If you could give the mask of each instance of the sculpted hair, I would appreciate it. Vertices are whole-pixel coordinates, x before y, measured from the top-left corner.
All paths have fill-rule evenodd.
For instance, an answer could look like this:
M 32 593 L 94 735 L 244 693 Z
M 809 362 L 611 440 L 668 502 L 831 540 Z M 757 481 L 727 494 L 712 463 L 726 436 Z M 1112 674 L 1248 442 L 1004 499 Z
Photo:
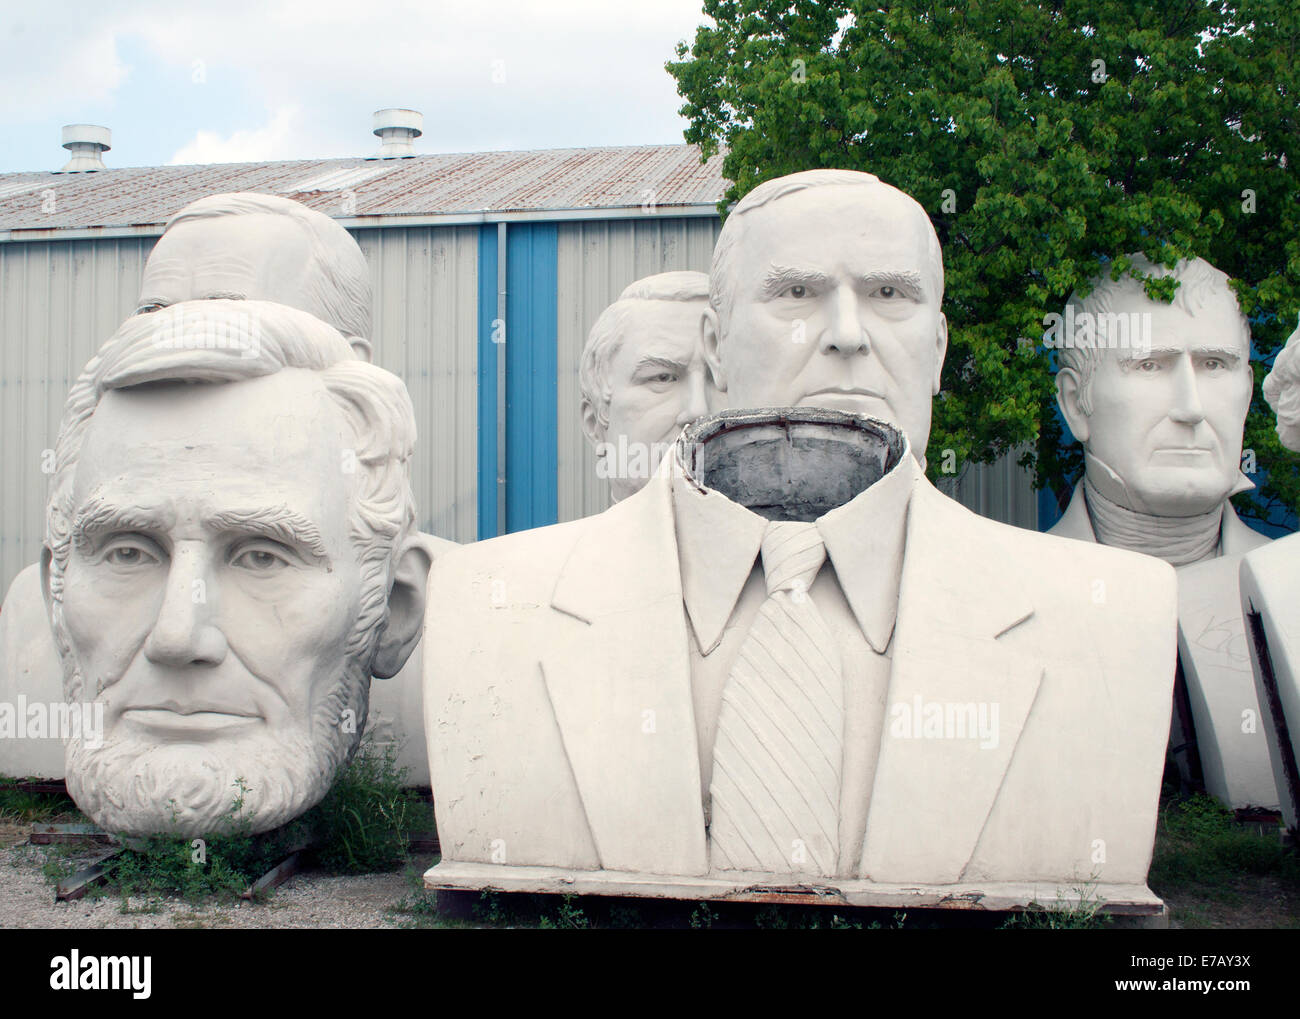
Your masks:
M 1121 338 L 1109 339 L 1109 323 L 1121 298 L 1136 296 L 1151 303 L 1142 283 L 1126 272 L 1116 281 L 1106 273 L 1093 281 L 1093 288 L 1086 297 L 1080 297 L 1077 292 L 1070 294 L 1066 306 L 1075 321 L 1093 321 L 1095 346 L 1074 345 L 1072 337 L 1063 337 L 1061 346 L 1057 349 L 1058 369 L 1070 368 L 1078 375 L 1079 406 L 1084 414 L 1092 414 L 1091 387 L 1100 358 Z M 1172 277 L 1180 282 L 1171 304 L 1192 315 L 1215 300 L 1229 302 L 1237 317 L 1243 348 L 1243 363 L 1248 365 L 1250 350 L 1250 327 L 1229 284 L 1228 276 L 1201 258 L 1179 261 L 1172 269 L 1153 263 L 1139 252 L 1129 256 L 1136 270 L 1156 278 Z
M 52 619 L 61 653 L 70 653 L 62 605 L 64 578 L 70 553 L 77 507 L 73 503 L 73 484 L 79 457 L 94 413 L 105 392 L 152 383 L 228 384 L 275 374 L 286 367 L 317 371 L 327 392 L 341 410 L 355 438 L 356 488 L 351 507 L 350 539 L 359 557 L 362 586 L 358 622 L 348 640 L 348 656 L 369 674 L 374 649 L 387 621 L 387 599 L 402 543 L 415 524 L 415 506 L 408 474 L 416 436 L 414 412 L 404 384 L 389 372 L 355 358 L 350 345 L 337 330 L 302 311 L 268 302 L 220 300 L 187 301 L 150 314 L 128 318 L 90 361 L 68 393 L 55 450 L 56 463 L 47 504 L 45 543 L 51 554 Z M 365 717 L 365 697 L 360 698 L 357 733 Z M 80 699 L 81 691 L 71 691 L 71 700 Z
M 312 262 L 307 277 L 307 289 L 313 304 L 312 311 L 346 337 L 369 339 L 372 329 L 373 292 L 369 267 L 364 255 L 352 236 L 332 218 L 293 200 L 273 195 L 245 192 L 236 192 L 205 197 L 187 205 L 166 222 L 165 231 L 185 222 L 239 215 L 262 214 L 287 217 L 304 232 L 310 244 Z
M 1300 452 L 1300 323 L 1289 336 L 1283 349 L 1277 354 L 1272 367 L 1263 382 L 1262 388 L 1266 400 L 1277 416 L 1276 430 L 1282 445 L 1291 450 Z
M 818 169 L 799 172 L 767 181 L 754 188 L 738 202 L 727 217 L 715 246 L 711 263 L 709 295 L 710 304 L 717 313 L 725 335 L 725 323 L 729 320 L 735 296 L 735 285 L 733 279 L 735 255 L 742 243 L 745 215 L 790 195 L 813 187 L 850 186 L 880 189 L 905 201 L 925 225 L 927 255 L 937 288 L 936 300 L 941 306 L 944 292 L 944 274 L 941 247 L 931 222 L 923 207 L 910 196 L 869 173 L 838 169 Z
M 679 302 L 707 301 L 709 297 L 709 278 L 705 273 L 694 271 L 673 271 L 656 274 L 636 281 L 624 288 L 617 300 L 600 314 L 588 335 L 579 366 L 579 381 L 582 399 L 595 408 L 602 431 L 608 426 L 608 407 L 613 392 L 608 375 L 610 364 L 619 349 L 629 321 L 644 306 L 639 302 L 656 301 Z

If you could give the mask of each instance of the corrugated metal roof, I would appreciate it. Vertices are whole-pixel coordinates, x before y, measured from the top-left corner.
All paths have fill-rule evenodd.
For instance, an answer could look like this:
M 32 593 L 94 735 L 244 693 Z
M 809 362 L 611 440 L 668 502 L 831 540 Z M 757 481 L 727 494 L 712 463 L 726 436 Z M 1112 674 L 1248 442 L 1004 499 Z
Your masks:
M 432 155 L 386 160 L 359 158 L 212 165 L 121 168 L 79 173 L 39 172 L 0 174 L 0 231 L 159 226 L 190 201 L 215 193 L 249 191 L 287 195 L 335 217 L 393 216 L 584 209 L 626 209 L 653 204 L 657 209 L 718 203 L 725 190 L 720 154 L 701 164 L 697 146 L 661 145 Z

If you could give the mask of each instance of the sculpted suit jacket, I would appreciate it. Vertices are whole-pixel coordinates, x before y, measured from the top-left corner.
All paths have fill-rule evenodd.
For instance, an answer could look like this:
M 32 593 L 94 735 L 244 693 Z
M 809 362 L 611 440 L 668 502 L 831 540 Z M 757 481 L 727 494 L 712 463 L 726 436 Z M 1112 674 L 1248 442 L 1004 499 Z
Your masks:
M 1221 556 L 1178 568 L 1178 643 L 1206 791 L 1231 807 L 1262 807 L 1276 810 L 1279 800 L 1251 665 L 1250 648 L 1242 615 L 1238 579 L 1243 555 L 1272 542 L 1240 520 L 1231 504 L 1225 503 L 1220 534 Z M 1081 481 L 1062 519 L 1048 533 L 1096 543 Z M 1173 736 L 1182 738 L 1181 727 Z
M 1240 583 L 1242 606 L 1247 622 L 1251 658 L 1256 691 L 1262 711 L 1263 730 L 1268 743 L 1269 757 L 1286 827 L 1294 829 L 1300 826 L 1300 687 L 1300 623 L 1296 609 L 1300 602 L 1300 534 L 1291 534 L 1245 555 L 1240 562 Z
M 886 713 L 858 877 L 872 882 L 953 884 L 962 881 L 1066 881 L 1079 875 L 1116 883 L 1146 883 L 1168 730 L 1174 662 L 1175 577 L 1163 562 L 1106 547 L 1083 545 L 985 520 L 937 492 L 917 469 L 910 504 L 888 697 L 890 705 L 926 701 L 998 704 L 999 739 L 983 750 L 979 740 L 895 738 Z M 696 877 L 710 873 L 691 688 L 689 642 L 670 492 L 671 457 L 643 490 L 593 517 L 464 546 L 439 558 L 431 572 L 424 646 L 426 731 L 440 840 L 445 860 Z

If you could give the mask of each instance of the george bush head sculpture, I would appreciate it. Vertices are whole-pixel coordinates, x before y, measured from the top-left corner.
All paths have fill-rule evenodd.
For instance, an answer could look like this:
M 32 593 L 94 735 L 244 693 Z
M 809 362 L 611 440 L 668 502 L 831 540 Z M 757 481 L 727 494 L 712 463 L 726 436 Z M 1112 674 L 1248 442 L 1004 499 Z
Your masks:
M 68 743 L 66 781 L 77 805 L 104 829 L 131 835 L 173 833 L 192 837 L 218 832 L 235 815 L 255 833 L 280 826 L 316 804 L 356 748 L 366 720 L 370 676 L 390 677 L 400 669 L 420 637 L 427 556 L 411 541 L 415 516 L 409 474 L 416 427 L 409 397 L 399 378 L 357 358 L 341 333 L 303 311 L 265 302 L 216 299 L 184 302 L 127 320 L 91 360 L 68 394 L 57 444 L 41 572 L 69 702 L 103 703 L 102 738 Z

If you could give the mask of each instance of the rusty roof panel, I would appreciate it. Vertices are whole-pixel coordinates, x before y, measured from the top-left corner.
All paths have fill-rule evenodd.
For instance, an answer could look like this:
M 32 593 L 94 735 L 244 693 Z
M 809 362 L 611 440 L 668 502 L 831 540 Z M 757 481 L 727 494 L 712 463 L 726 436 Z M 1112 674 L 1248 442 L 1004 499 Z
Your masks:
M 504 152 L 437 154 L 386 160 L 356 158 L 211 165 L 120 168 L 78 173 L 39 172 L 0 174 L 0 231 L 79 229 L 98 227 L 159 226 L 185 205 L 206 195 L 237 190 L 289 195 L 330 215 L 345 215 L 341 201 L 346 190 L 349 216 L 417 216 L 460 213 L 632 208 L 649 204 L 662 207 L 717 204 L 728 185 L 721 174 L 721 154 L 701 163 L 697 146 L 661 145 Z

